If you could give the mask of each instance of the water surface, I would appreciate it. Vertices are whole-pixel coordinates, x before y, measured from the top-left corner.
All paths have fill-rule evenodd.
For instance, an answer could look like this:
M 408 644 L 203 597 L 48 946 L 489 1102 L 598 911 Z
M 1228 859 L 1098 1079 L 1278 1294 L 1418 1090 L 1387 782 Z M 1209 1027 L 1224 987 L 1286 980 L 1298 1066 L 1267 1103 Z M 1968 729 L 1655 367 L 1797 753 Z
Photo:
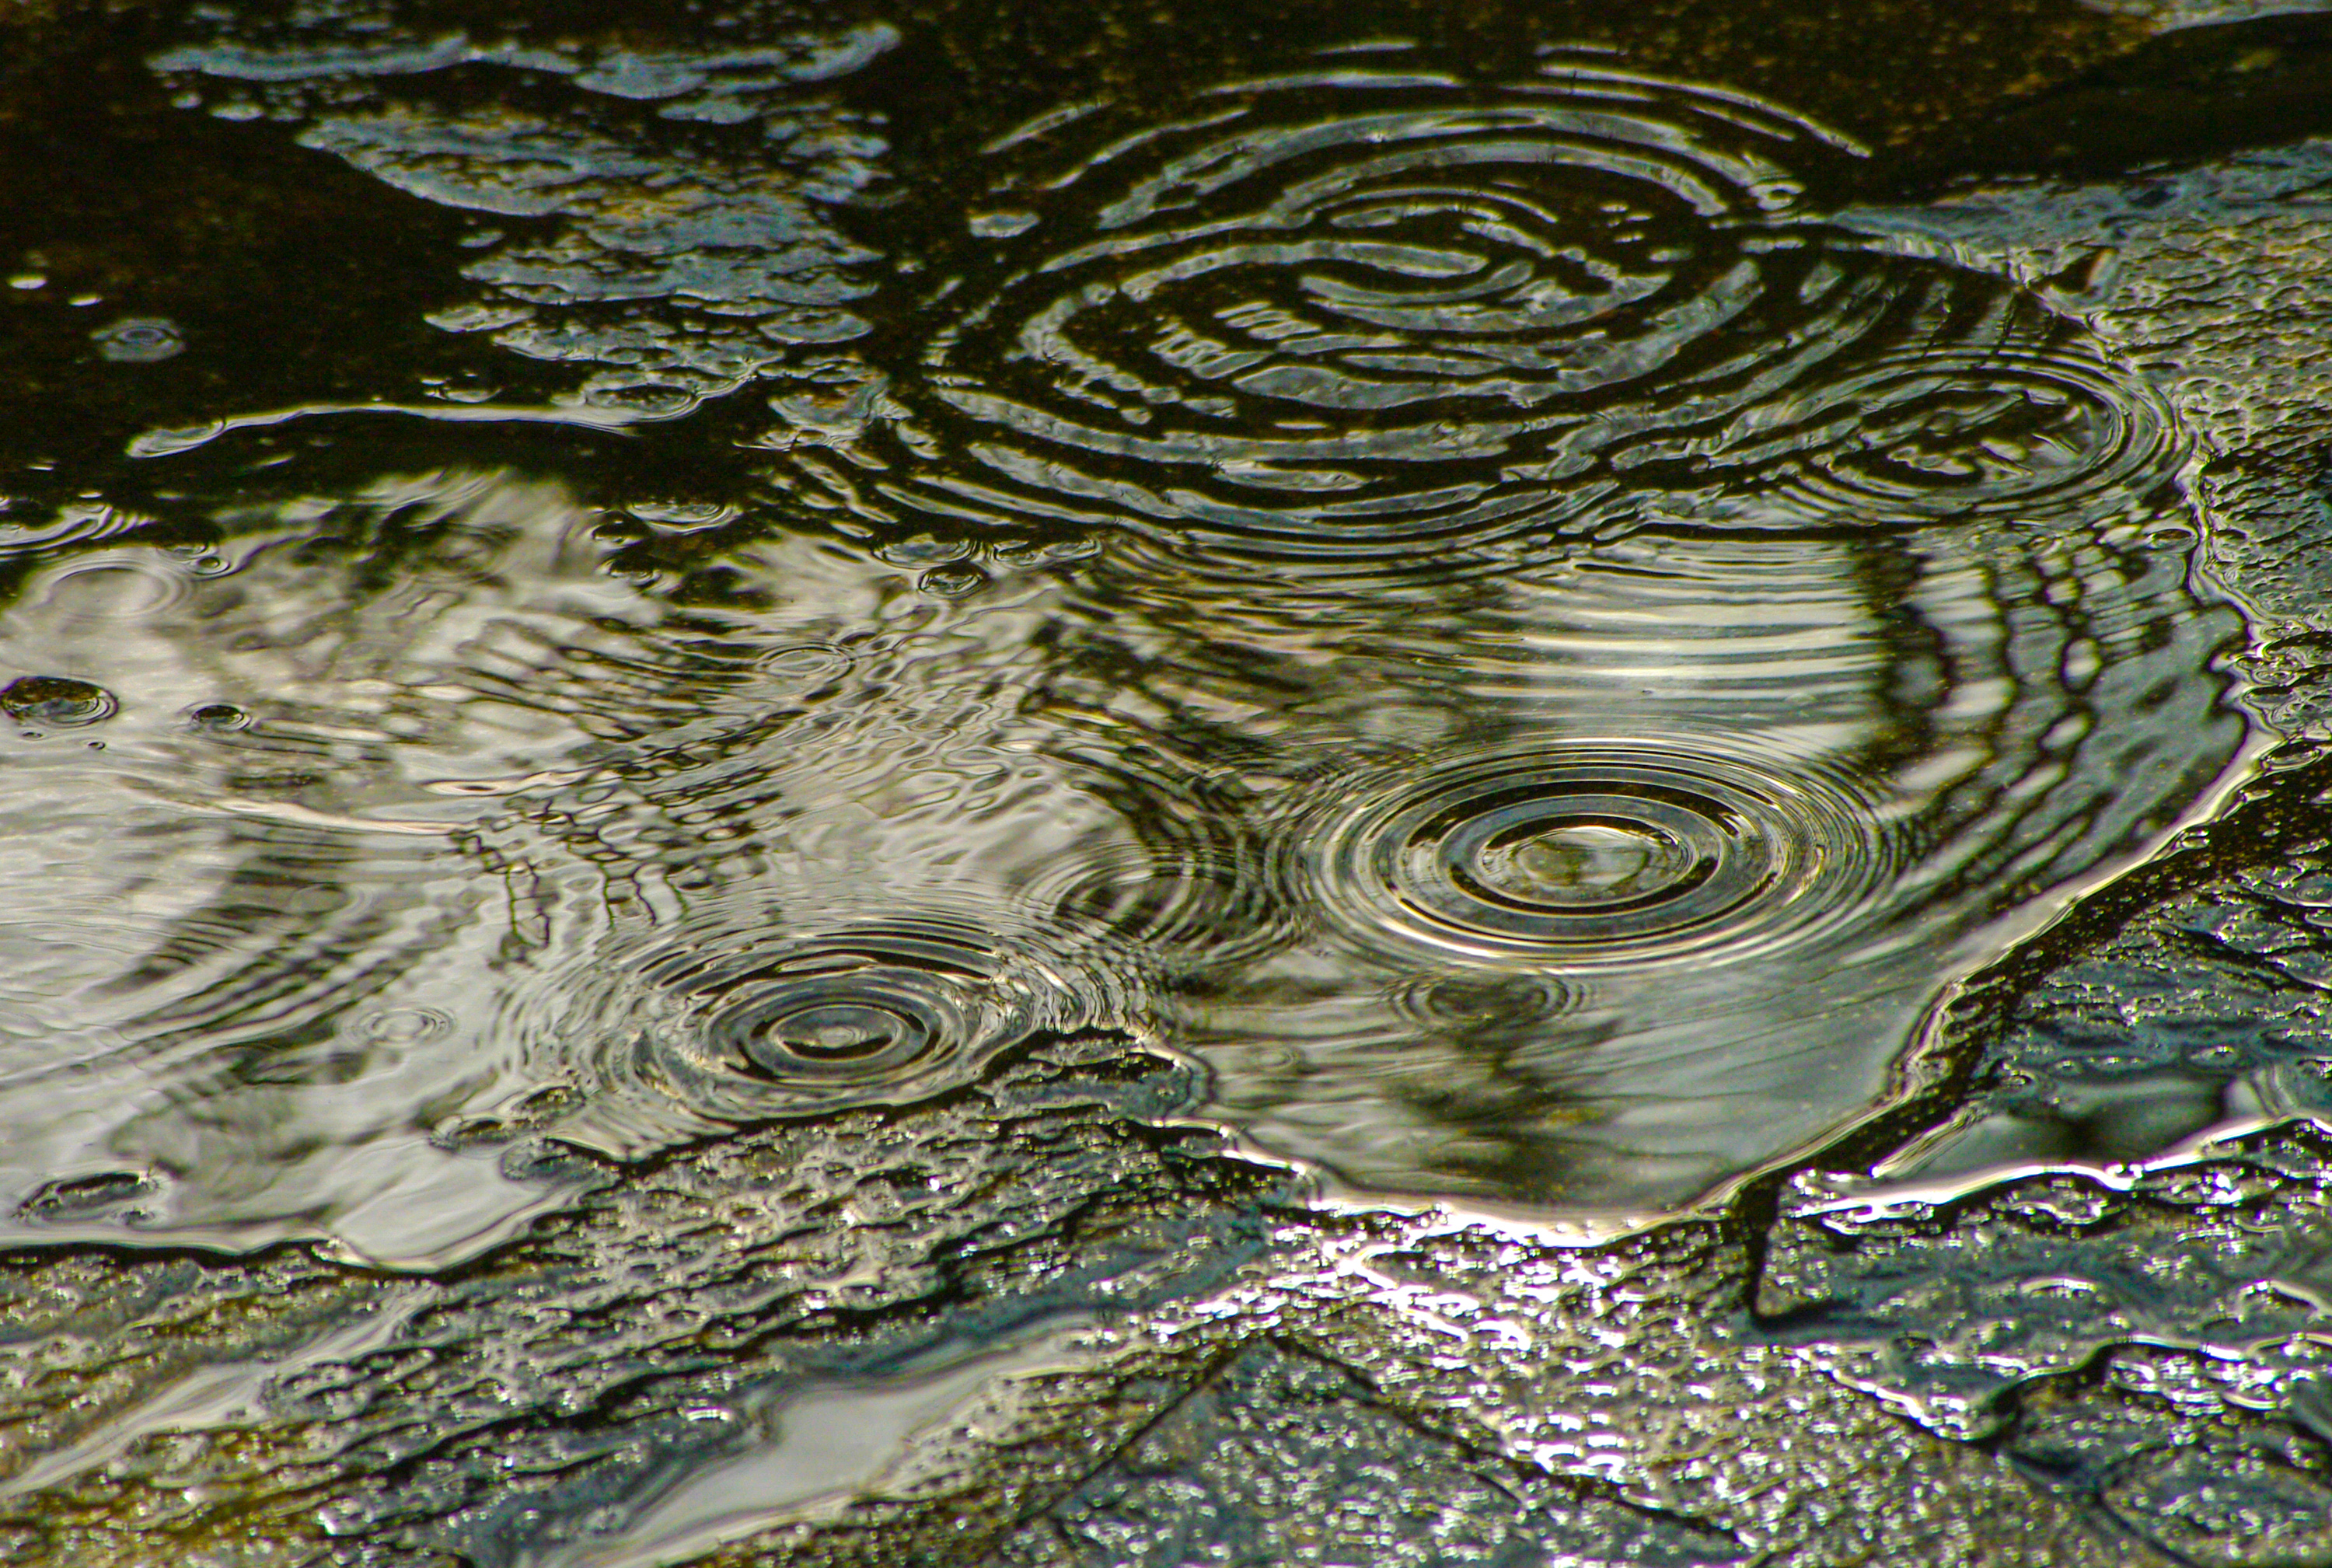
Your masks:
M 374 1325 L 290 1335 L 387 1402 L 389 1352 L 447 1313 L 513 1366 L 548 1353 L 492 1339 L 500 1291 L 551 1299 L 577 1234 L 635 1273 L 659 1268 L 651 1186 L 757 1260 L 670 1309 L 730 1348 L 638 1351 L 669 1375 L 623 1477 L 415 1513 L 341 1496 L 317 1528 L 515 1563 L 691 1560 L 850 1491 L 974 1391 L 1049 1369 L 1111 1305 L 1209 1291 L 1266 1248 L 1257 1192 L 1572 1227 L 1653 1223 L 1780 1176 L 1971 1069 L 1945 1017 L 1962 985 L 2220 809 L 2267 743 L 2238 699 L 2248 626 L 2200 562 L 2225 435 L 2068 281 L 1968 244 L 1888 181 L 1928 154 L 1925 99 L 1864 114 L 1837 82 L 1585 24 L 1461 30 L 1362 15 L 1233 43 L 1178 22 L 1171 72 L 1121 39 L 1036 71 L 973 18 L 802 7 L 688 18 L 316 6 L 89 24 L 144 174 L 59 173 L 82 217 L 25 232 L 6 304 L 33 416 L 0 437 L 0 742 L 14 779 L 0 934 L 0 1227 L 21 1247 L 282 1266 Z M 921 1314 L 850 1342 L 770 1350 L 748 1325 L 764 1292 L 801 1313 Z M 1117 1219 L 1021 1256 L 1134 1176 L 1199 1217 L 1164 1239 Z M 330 1424 L 328 1397 L 234 1378 L 210 1419 Z M 525 1443 L 563 1452 L 569 1371 L 522 1376 Z M 1617 1540 L 1658 1530 L 1600 1492 L 1530 1526 Z M 1204 1377 L 1374 1398 L 1233 1348 Z M 801 1423 L 834 1420 L 865 1439 L 860 1460 L 802 1460 Z M 28 1480 L 94 1475 L 103 1429 Z M 1212 1127 L 1220 1186 L 1177 1162 Z M 1720 1560 L 1740 1539 L 1699 1530 L 1677 1561 Z M 773 1492 L 731 1516 L 723 1476 Z
M 1656 1212 L 1849 1121 L 1878 1103 L 1943 989 L 2209 801 L 2243 743 L 2216 661 L 2237 625 L 2190 592 L 2192 435 L 2146 378 L 2032 292 L 1838 229 L 1819 197 L 1867 154 L 1849 137 L 1739 91 L 1641 74 L 1605 50 L 1553 49 L 1497 77 L 1392 44 L 1324 49 L 1305 70 L 1064 103 L 966 149 L 951 234 L 917 232 L 939 189 L 883 197 L 881 121 L 834 89 L 898 42 L 874 24 L 722 51 L 540 44 L 488 35 L 228 37 L 151 56 L 184 112 L 283 121 L 292 142 L 464 223 L 461 293 L 425 320 L 491 373 L 300 403 L 222 388 L 208 418 L 129 432 L 127 462 L 184 531 L 93 494 L 23 512 L 11 655 L 41 678 L 89 682 L 118 716 L 24 691 L 24 838 L 51 866 L 19 923 L 39 1018 L 11 1079 L 14 1186 L 136 1179 L 138 1205 L 84 1221 L 214 1238 L 320 1234 L 376 1257 L 445 1256 L 537 1202 L 481 1165 L 479 1129 L 521 1125 L 626 1159 L 727 1126 L 928 1097 L 1031 1037 L 1105 1024 L 1198 1057 L 1214 1076 L 1207 1113 L 1335 1181 L 1400 1196 L 1462 1194 L 1561 1216 Z M 190 329 L 129 317 L 92 335 L 105 363 L 176 368 Z M 653 487 L 601 444 L 678 445 Z M 368 455 L 387 437 L 463 450 L 425 469 Z M 683 454 L 725 431 L 722 482 Z

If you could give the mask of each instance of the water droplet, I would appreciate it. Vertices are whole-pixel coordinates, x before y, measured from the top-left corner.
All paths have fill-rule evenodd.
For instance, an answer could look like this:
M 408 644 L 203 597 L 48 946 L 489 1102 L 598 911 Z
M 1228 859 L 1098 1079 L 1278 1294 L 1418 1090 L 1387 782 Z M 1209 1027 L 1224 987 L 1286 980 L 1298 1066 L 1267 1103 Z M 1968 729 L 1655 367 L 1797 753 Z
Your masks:
M 0 690 L 0 709 L 19 723 L 44 725 L 53 728 L 76 728 L 111 718 L 119 710 L 116 698 L 102 687 L 83 680 L 54 676 L 22 676 Z
M 143 364 L 159 362 L 177 356 L 186 348 L 185 337 L 176 324 L 164 318 L 124 318 L 93 332 L 91 337 L 97 345 L 100 358 L 113 363 Z
M 245 710 L 233 704 L 222 703 L 206 703 L 190 710 L 186 715 L 189 725 L 200 731 L 216 733 L 229 732 L 247 728 L 253 722 L 252 715 Z
M 781 1010 L 762 1024 L 757 1016 L 731 1020 L 728 1027 L 741 1042 L 746 1058 L 756 1067 L 777 1076 L 804 1062 L 819 1065 L 886 1057 L 912 1060 L 928 1044 L 922 1019 L 883 1005 L 865 1002 L 819 1003 Z

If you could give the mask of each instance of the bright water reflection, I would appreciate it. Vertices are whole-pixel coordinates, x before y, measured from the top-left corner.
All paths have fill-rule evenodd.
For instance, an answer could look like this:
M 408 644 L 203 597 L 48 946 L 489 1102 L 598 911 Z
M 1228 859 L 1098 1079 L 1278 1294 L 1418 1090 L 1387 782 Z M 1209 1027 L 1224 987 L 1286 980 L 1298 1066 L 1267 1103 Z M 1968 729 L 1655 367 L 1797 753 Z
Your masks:
M 184 46 L 153 62 L 191 108 L 289 120 L 301 145 L 477 225 L 439 330 L 490 338 L 512 392 L 472 369 L 370 390 L 383 408 L 550 428 L 550 445 L 398 470 L 323 450 L 388 423 L 352 403 L 215 405 L 130 448 L 177 484 L 169 525 L 85 495 L 8 517 L 20 790 L 6 832 L 40 867 L 7 930 L 0 1112 L 16 1222 L 46 1236 L 331 1237 L 369 1257 L 425 1263 L 478 1248 L 548 1198 L 501 1149 L 539 1133 L 628 1159 L 731 1128 L 963 1091 L 1006 1054 L 1096 1026 L 1143 1033 L 1214 1070 L 1213 1114 L 1351 1184 L 1577 1213 L 1671 1206 L 1849 1121 L 1876 1102 L 1943 989 L 2209 800 L 2244 741 L 2214 661 L 2237 626 L 2187 588 L 2189 441 L 2147 383 L 2024 291 L 1828 228 L 1813 196 L 1859 149 L 1776 107 L 1570 52 L 1480 81 L 1381 49 L 1135 108 L 1081 100 L 989 144 L 936 242 L 873 203 L 882 135 L 829 89 L 896 42 L 870 26 L 693 54 L 444 34 L 426 46 L 295 36 Z M 585 442 L 694 412 L 658 483 Z
M 2176 557 L 2063 531 L 2043 541 L 1945 526 L 1889 534 L 1645 531 L 1426 611 L 1398 600 L 1333 615 L 1254 598 L 1228 616 L 1096 572 L 1121 593 L 1092 600 L 1091 661 L 1152 674 L 1085 722 L 1146 751 L 1175 741 L 1191 799 L 1236 793 L 1265 867 L 1239 868 L 1231 835 L 1161 834 L 1148 871 L 1121 871 L 1113 894 L 1128 926 L 1181 942 L 1189 981 L 1171 1004 L 1177 1029 L 1218 1067 L 1221 1101 L 1269 1143 L 1378 1187 L 1620 1209 L 1671 1201 L 1818 1133 L 1876 1098 L 1941 983 L 2151 838 L 2213 781 L 2243 736 L 2209 670 L 2232 624 L 2191 605 Z M 1238 754 L 1209 749 L 1208 712 L 1239 712 Z M 1263 936 L 1260 951 L 1211 952 L 1202 933 L 1219 925 Z M 1226 670 L 1228 645 L 1277 654 L 1263 670 Z

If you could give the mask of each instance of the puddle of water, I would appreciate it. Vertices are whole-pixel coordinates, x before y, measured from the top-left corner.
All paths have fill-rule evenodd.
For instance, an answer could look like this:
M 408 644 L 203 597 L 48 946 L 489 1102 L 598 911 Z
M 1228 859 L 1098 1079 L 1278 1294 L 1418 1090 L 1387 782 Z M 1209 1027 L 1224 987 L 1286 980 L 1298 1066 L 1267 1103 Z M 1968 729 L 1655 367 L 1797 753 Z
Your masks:
M 286 298 L 330 295 L 369 329 L 294 354 L 187 282 L 135 289 L 60 240 L 11 282 L 56 375 L 110 388 L 0 489 L 0 751 L 17 785 L 0 850 L 17 867 L 0 932 L 0 1234 L 14 1244 L 259 1256 L 290 1242 L 354 1265 L 484 1279 L 631 1171 L 847 1119 L 989 1116 L 1062 1041 L 1139 1043 L 1204 1069 L 1208 1097 L 1118 1115 L 1166 1149 L 1204 1119 L 1351 1211 L 1448 1200 L 1542 1240 L 1677 1215 L 1791 1164 L 1941 1079 L 1955 988 L 2222 806 L 2265 745 L 2236 701 L 2243 620 L 2193 578 L 2219 443 L 2068 287 L 2026 287 L 1869 205 L 1873 147 L 1762 90 L 1572 38 L 1469 45 L 1364 28 L 1235 51 L 1135 92 L 1107 61 L 939 106 L 964 20 L 758 13 L 719 29 L 316 7 L 137 23 L 141 125 L 247 155 L 251 190 L 383 225 L 378 255 L 277 264 Z M 645 1564 L 697 1558 L 862 1494 L 913 1434 L 994 1377 L 1061 1358 L 1050 1327 L 940 1371 L 795 1379 L 747 1441 L 679 1441 L 584 1535 L 449 1501 L 428 1527 L 512 1563 Z M 2315 1103 L 2251 1056 L 2144 1078 L 2075 1073 L 1917 1145 L 1923 1180 L 2079 1153 L 2130 1162 Z M 18 1477 L 28 1495 L 104 1468 L 173 1423 L 235 1427 L 258 1386 L 234 1360 Z M 882 1286 L 886 1312 L 941 1311 L 988 1257 L 970 1233 L 842 1283 L 783 1333 L 847 1340 L 849 1289 Z M 893 1200 L 863 1192 L 788 1220 L 819 1247 L 892 1223 Z M 1073 1172 L 1100 1136 L 1085 1128 L 1044 1155 Z M 361 1362 L 383 1345 L 317 1342 L 309 1361 Z M 947 1177 L 886 1172 L 910 1208 Z
M 884 144 L 825 88 L 896 42 L 879 28 L 718 55 L 445 37 L 421 52 L 324 36 L 166 49 L 149 63 L 194 109 L 263 103 L 295 138 L 427 206 L 532 225 L 479 236 L 461 333 L 493 320 L 499 353 L 586 367 L 560 393 L 225 409 L 194 435 L 139 436 L 134 464 L 225 491 L 192 554 L 110 542 L 40 559 L 6 611 L 43 675 L 128 696 L 59 796 L 129 785 L 113 833 L 204 835 L 216 870 L 202 900 L 139 880 L 158 917 L 119 920 L 68 1012 L 103 1042 L 24 1078 L 53 1133 L 20 1157 L 19 1188 L 116 1169 L 156 1177 L 145 1231 L 321 1237 L 379 1260 L 448 1259 L 540 1200 L 521 1183 L 429 1220 L 511 1118 L 626 1159 L 727 1127 L 961 1089 L 1000 1050 L 1096 1024 L 1136 1028 L 1214 1069 L 1217 1116 L 1362 1190 L 1635 1216 L 1678 1204 L 1866 1112 L 1943 988 L 2213 800 L 2244 744 L 2217 660 L 2238 624 L 2187 589 L 2190 440 L 2169 406 L 2080 326 L 2000 280 L 1883 251 L 1824 224 L 1818 200 L 1865 152 L 1776 105 L 1561 50 L 1488 77 L 1397 51 L 1030 120 L 967 160 L 963 227 L 896 253 L 940 281 L 880 288 L 881 215 L 841 215 Z M 282 447 L 259 495 L 220 471 L 280 432 L 409 411 L 478 425 L 660 420 L 723 398 L 759 470 L 729 492 L 583 501 L 605 478 L 476 466 L 322 481 L 333 449 Z M 751 120 L 809 163 L 646 129 Z M 379 1009 L 444 1020 L 393 1045 L 363 1033 Z M 126 864 L 99 837 L 81 856 L 92 894 Z M 66 1073 L 101 1104 L 56 1099 Z

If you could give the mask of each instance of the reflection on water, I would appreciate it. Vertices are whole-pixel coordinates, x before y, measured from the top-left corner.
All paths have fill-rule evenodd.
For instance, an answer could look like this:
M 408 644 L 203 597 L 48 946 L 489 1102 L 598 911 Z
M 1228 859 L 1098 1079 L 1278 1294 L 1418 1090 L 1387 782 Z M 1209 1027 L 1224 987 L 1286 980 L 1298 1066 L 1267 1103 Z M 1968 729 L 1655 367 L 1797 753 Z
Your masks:
M 1429 612 L 1396 599 L 1335 613 L 1252 597 L 1231 613 L 1097 572 L 1085 662 L 1141 670 L 1178 699 L 1169 719 L 1147 680 L 1075 722 L 1153 755 L 1172 731 L 1197 801 L 1227 780 L 1208 773 L 1206 712 L 1240 710 L 1241 751 L 1226 758 L 1285 910 L 1262 952 L 1186 943 L 1176 1023 L 1219 1069 L 1220 1099 L 1265 1138 L 1371 1186 L 1620 1207 L 1670 1201 L 1816 1133 L 1876 1096 L 1939 985 L 2052 899 L 2146 843 L 2212 783 L 2242 738 L 2210 668 L 2232 624 L 2192 604 L 2176 559 L 2070 532 L 2006 538 L 1958 525 L 1882 534 L 1645 531 Z M 1238 867 L 1175 834 L 1152 851 L 1159 891 L 1118 900 L 1133 920 L 1218 895 Z M 1444 1028 L 1418 1015 L 1419 986 L 1478 986 Z M 1261 671 L 1227 669 L 1219 655 L 1230 642 L 1279 652 Z
M 1066 1345 L 1060 1331 L 1208 1289 L 1276 1248 L 1371 1247 L 1274 1208 L 1295 1192 L 1575 1223 L 1662 1216 L 1802 1155 L 1932 1081 L 1932 1027 L 1957 984 L 2221 803 L 2251 741 L 2221 663 L 2242 624 L 2189 582 L 2203 445 L 2131 359 L 2040 292 L 1833 222 L 1870 153 L 1775 101 L 1585 45 L 1257 44 L 1254 66 L 1127 86 L 1104 62 L 938 101 L 968 22 L 766 8 L 711 21 L 507 18 L 322 2 L 272 15 L 205 7 L 139 33 L 149 113 L 372 215 L 406 247 L 286 270 L 287 313 L 345 294 L 395 330 L 303 359 L 189 290 L 139 294 L 60 243 L 10 283 L 92 413 L 0 492 L 0 755 L 12 770 L 0 943 L 0 1226 L 22 1257 L 165 1263 L 206 1349 L 40 1414 L 60 1487 L 184 1424 L 248 1425 L 234 1483 L 281 1501 L 283 1455 L 340 1445 L 282 1536 L 511 1564 L 706 1553 L 866 1485 L 944 1406 Z M 2008 1151 L 2144 1157 L 2270 1094 L 2297 1047 L 2145 1036 L 2181 1074 L 2122 1072 L 2130 1034 L 2091 997 L 2042 992 L 1998 1058 L 2024 1075 L 1921 1156 L 1940 1181 Z M 1516 1534 L 1717 1561 L 1762 1544 L 1616 1491 L 1566 1493 Z M 1343 1372 L 1297 1375 L 1295 1341 L 1202 1373 L 1259 1401 L 1326 1390 L 1299 1450 L 1399 1424 Z M 1767 1302 L 1783 1344 L 1855 1271 L 1800 1257 L 1804 1298 Z M 256 1337 L 235 1326 L 293 1280 L 317 1301 Z M 1121 1435 L 1204 1426 L 1128 1400 Z M 1397 1260 L 1322 1263 L 1398 1296 Z M 1508 1323 L 1482 1344 L 1553 1365 Z
M 628 1159 L 711 1131 L 962 1089 L 1002 1050 L 1097 1025 L 1143 1030 L 1215 1070 L 1215 1109 L 1264 1144 L 1365 1187 L 1608 1212 L 1674 1205 L 1869 1107 L 1942 989 L 2205 799 L 2243 739 L 2213 662 L 2235 625 L 2187 593 L 2184 444 L 2170 410 L 2081 331 L 2011 286 L 1825 229 L 1805 190 L 1856 149 L 1769 106 L 1568 54 L 1491 83 L 1377 57 L 1194 93 L 1169 111 L 1077 105 L 993 141 L 938 280 L 876 321 L 800 312 L 871 252 L 830 227 L 798 173 L 664 168 L 598 102 L 773 128 L 843 111 L 801 96 L 882 38 L 728 54 L 593 56 L 451 37 L 430 49 L 205 46 L 157 59 L 171 80 L 258 83 L 313 145 L 434 203 L 548 221 L 465 267 L 506 349 L 539 358 L 549 331 L 600 368 L 569 399 L 635 401 L 645 382 L 716 397 L 764 372 L 809 376 L 750 437 L 767 485 L 584 503 L 561 482 L 490 466 L 301 484 L 318 459 L 278 458 L 271 494 L 215 504 L 208 546 L 143 543 L 138 520 L 86 500 L 24 531 L 7 706 L 31 734 L 104 726 L 101 752 L 40 740 L 12 831 L 52 869 L 16 927 L 32 1013 L 10 1081 L 15 1191 L 136 1190 L 135 1209 L 41 1200 L 24 1219 L 230 1237 L 323 1232 L 371 1256 L 423 1258 L 475 1244 L 542 1196 L 492 1173 L 499 1143 L 540 1130 Z M 450 68 L 578 106 L 567 118 L 433 103 L 427 81 Z M 690 365 L 630 340 L 712 309 Z M 787 360 L 800 347 L 858 335 L 857 358 Z M 325 87 L 359 81 L 396 100 L 347 108 Z M 613 300 L 655 302 L 646 317 L 570 314 Z
M 477 1079 L 460 1029 L 492 949 L 478 950 L 488 895 L 458 837 L 482 808 L 443 782 L 531 774 L 591 739 L 589 709 L 530 667 L 557 649 L 578 670 L 643 605 L 578 542 L 585 522 L 559 487 L 489 473 L 435 473 L 382 482 L 343 500 L 311 496 L 225 518 L 230 536 L 215 552 L 113 545 L 33 572 L 5 615 L 14 656 L 77 672 L 14 684 L 51 693 L 21 720 L 12 856 L 43 870 L 13 904 L 7 970 L 19 997 L 0 1094 L 14 1127 L 7 1163 L 18 1184 L 126 1166 L 163 1189 L 140 1204 L 141 1223 L 239 1238 L 313 1227 L 421 1180 L 430 1106 Z M 443 1214 L 401 1229 L 467 1225 L 451 1203 L 473 1173 L 435 1187 Z M 52 715 L 78 690 L 72 731 Z

